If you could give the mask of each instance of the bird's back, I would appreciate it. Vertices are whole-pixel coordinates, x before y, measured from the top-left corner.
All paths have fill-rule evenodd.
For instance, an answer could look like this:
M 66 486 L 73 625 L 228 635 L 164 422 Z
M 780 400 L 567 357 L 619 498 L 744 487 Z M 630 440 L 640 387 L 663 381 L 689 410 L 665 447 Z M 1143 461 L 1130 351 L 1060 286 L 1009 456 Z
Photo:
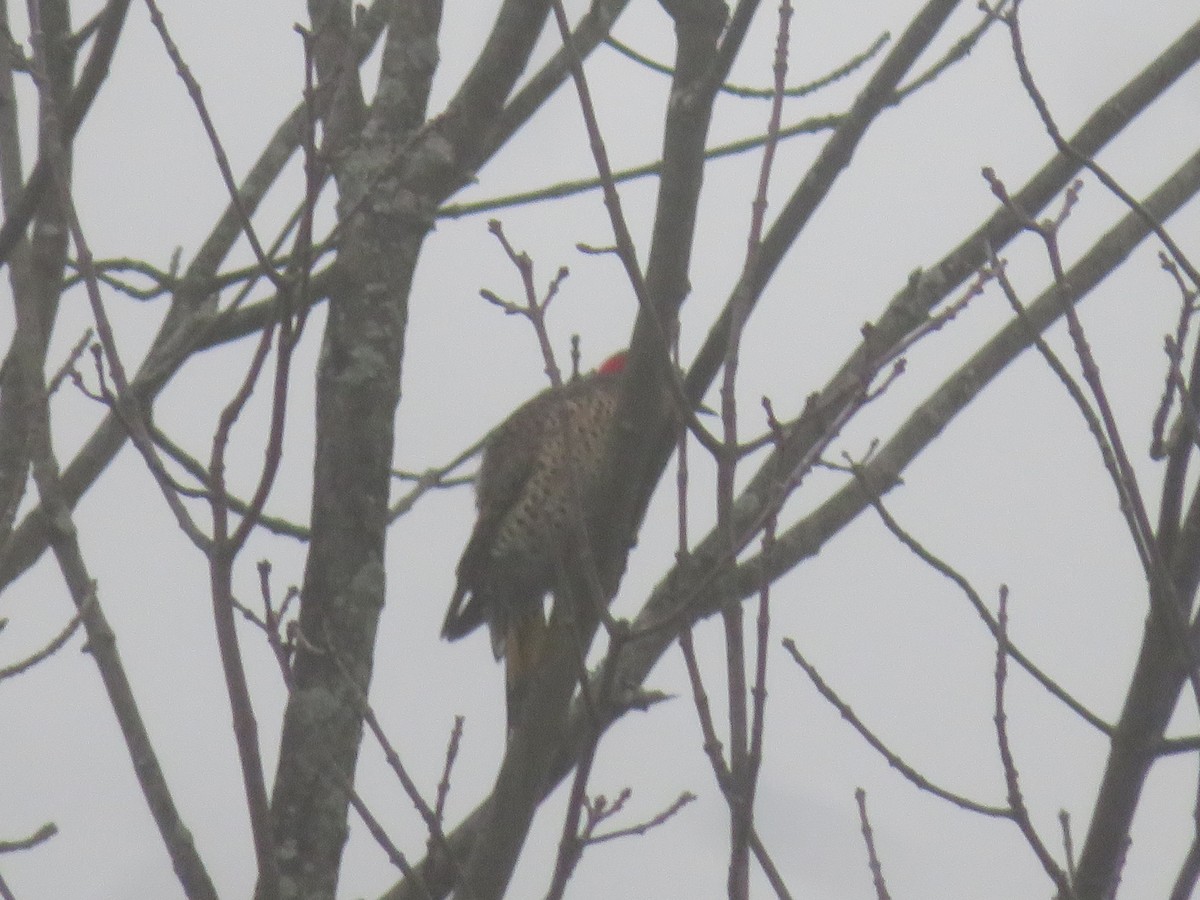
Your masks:
M 556 567 L 573 538 L 591 525 L 585 512 L 593 508 L 609 429 L 618 405 L 620 381 L 616 373 L 591 375 L 546 391 L 524 404 L 499 427 L 485 449 L 477 484 L 478 520 L 458 567 L 458 585 L 442 634 L 451 639 L 463 636 L 486 620 L 490 623 L 497 657 L 504 653 L 504 632 L 510 622 L 541 614 L 543 598 L 554 586 Z

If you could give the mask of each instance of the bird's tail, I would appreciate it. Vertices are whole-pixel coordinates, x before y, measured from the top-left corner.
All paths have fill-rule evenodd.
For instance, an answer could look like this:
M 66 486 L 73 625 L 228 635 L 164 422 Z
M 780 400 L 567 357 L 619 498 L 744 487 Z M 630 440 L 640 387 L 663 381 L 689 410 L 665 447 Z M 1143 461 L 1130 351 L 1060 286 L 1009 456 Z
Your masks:
M 461 639 L 484 622 L 484 605 L 474 592 L 460 581 L 447 611 L 442 628 L 441 634 L 443 638 L 451 641 Z
M 507 722 L 510 734 L 515 727 L 530 685 L 539 668 L 545 648 L 548 628 L 544 615 L 540 609 L 533 615 L 513 617 L 507 624 L 504 637 L 504 653 L 506 667 Z

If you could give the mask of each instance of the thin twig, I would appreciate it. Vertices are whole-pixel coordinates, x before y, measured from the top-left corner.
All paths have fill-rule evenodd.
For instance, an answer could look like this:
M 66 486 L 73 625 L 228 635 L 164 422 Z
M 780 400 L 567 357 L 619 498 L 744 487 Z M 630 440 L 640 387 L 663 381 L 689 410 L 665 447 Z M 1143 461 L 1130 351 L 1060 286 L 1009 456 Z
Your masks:
M 68 354 L 63 363 L 47 383 L 46 392 L 48 396 L 52 395 L 57 392 L 63 381 L 70 377 L 82 355 L 92 340 L 94 331 L 89 326 L 84 332 Z
M 862 463 L 855 463 L 850 466 L 870 503 L 887 529 L 907 548 L 923 562 L 956 585 L 966 598 L 975 612 L 995 639 L 999 633 L 999 624 L 969 580 L 955 568 L 935 554 L 897 522 L 883 502 L 879 492 L 868 483 Z M 1009 640 L 1004 643 L 1010 656 L 1047 691 L 1089 724 L 1106 736 L 1111 737 L 1114 727 L 1094 713 L 1035 664 Z
M 561 0 L 553 0 L 553 10 L 578 96 L 580 106 L 604 196 L 604 200 L 613 229 L 619 256 L 640 306 L 649 306 L 648 293 L 637 257 L 636 249 L 626 223 L 619 195 L 616 190 L 604 140 L 599 128 L 581 58 L 575 48 L 569 23 Z
M 192 74 L 167 28 L 164 18 L 155 0 L 145 0 L 152 24 L 159 34 L 167 54 L 186 88 L 210 143 L 218 168 L 234 209 L 240 219 L 242 231 L 258 261 L 262 274 L 270 280 L 280 292 L 287 292 L 288 286 L 273 266 L 269 256 L 262 246 L 237 186 L 228 157 L 207 108 L 200 85 Z
M 662 825 L 697 798 L 693 793 L 684 790 L 670 806 L 654 817 L 638 824 L 597 835 L 589 835 L 586 841 L 589 844 L 597 844 L 616 839 L 629 836 L 641 836 L 656 827 Z
M 362 687 L 356 681 L 344 660 L 336 653 L 332 653 L 334 660 L 352 694 L 355 703 L 361 716 L 384 753 L 386 761 L 396 775 L 413 806 L 424 821 L 434 847 L 443 854 L 450 865 L 454 865 L 454 857 L 445 836 L 439 815 L 427 804 L 379 722 Z
M 1070 883 L 1075 884 L 1076 866 L 1074 846 L 1072 837 L 1070 815 L 1066 809 L 1059 811 L 1059 819 L 1063 844 L 1064 856 L 1066 863 L 1066 873 Z
M 426 471 L 416 476 L 413 488 L 389 508 L 388 521 L 393 522 L 409 512 L 426 493 L 435 488 L 454 486 L 470 483 L 474 480 L 473 476 L 453 479 L 447 476 L 481 451 L 491 437 L 493 432 L 489 432 L 464 450 L 446 464 Z M 409 479 L 411 474 L 393 470 L 394 477 Z
M 470 202 L 443 205 L 437 212 L 438 218 L 456 218 L 493 212 L 506 208 L 570 196 L 604 187 L 605 181 L 598 176 L 561 182 L 519 193 Z M 966 58 L 993 22 L 990 16 L 965 35 L 937 61 L 907 84 L 892 91 L 885 106 L 898 106 L 910 96 L 932 82 L 947 69 Z M 780 129 L 779 136 L 783 139 L 835 130 L 847 119 L 848 113 L 835 113 L 810 117 Z M 710 161 L 759 149 L 768 141 L 766 133 L 714 146 L 706 149 L 705 158 Z M 612 172 L 612 183 L 617 184 L 661 174 L 662 160 Z
M 74 614 L 63 629 L 42 648 L 24 659 L 8 666 L 0 667 L 0 681 L 23 673 L 51 656 L 64 646 L 79 627 L 83 620 L 88 607 L 91 603 L 95 595 L 95 588 L 93 584 L 92 592 L 81 607 Z
M 178 491 L 192 497 L 212 501 L 211 484 L 211 474 L 208 468 L 154 424 L 150 423 L 150 434 L 156 446 L 202 485 L 201 489 L 192 488 L 173 482 Z M 254 524 L 272 533 L 294 538 L 301 541 L 308 541 L 312 532 L 309 528 L 279 517 L 259 512 Z M 229 509 L 243 516 L 250 512 L 250 503 L 225 491 L 225 501 Z
M 855 797 L 858 808 L 861 828 L 868 856 L 868 865 L 871 872 L 877 900 L 891 900 L 882 868 L 875 846 L 873 830 L 868 816 L 865 790 L 860 787 L 855 790 Z
M 465 725 L 465 717 L 461 715 L 456 715 L 446 749 L 442 773 L 436 791 L 436 798 L 434 810 L 434 817 L 440 823 L 444 822 L 445 805 L 449 794 L 451 784 L 450 779 L 452 770 L 458 754 Z
M 592 727 L 580 752 L 559 842 L 557 857 L 547 900 L 560 900 L 589 840 L 591 831 L 597 823 L 594 810 L 588 803 L 587 788 L 602 735 L 611 716 L 601 715 L 601 707 L 611 708 L 616 685 L 615 678 L 622 649 L 631 637 L 628 626 L 613 619 L 603 600 L 603 591 L 594 560 L 589 554 L 580 563 L 587 575 L 587 590 L 595 600 L 593 606 L 607 630 L 610 642 L 601 669 L 599 682 L 595 691 L 589 690 L 586 663 L 586 650 L 577 629 L 573 629 L 577 642 L 578 677 L 580 684 L 580 700 L 588 711 Z M 588 809 L 588 824 L 580 831 L 580 818 L 584 809 Z M 577 511 L 582 514 L 581 504 L 577 504 Z M 581 541 L 585 551 L 587 542 Z
M 1007 645 L 1008 612 L 1007 608 L 1008 588 L 1001 585 L 999 596 L 998 625 L 995 671 L 995 697 L 994 720 L 998 749 L 1002 765 L 1012 819 L 1017 825 L 1047 874 L 1055 884 L 1060 898 L 1070 898 L 1072 889 L 1067 875 L 1056 862 L 1034 827 L 1020 787 L 1020 777 L 1009 739 L 1005 706 L 1005 690 L 1007 679 L 1007 662 L 1009 655 Z
M 730 778 L 729 769 L 724 757 L 722 744 L 716 734 L 715 726 L 707 693 L 704 686 L 696 656 L 690 627 L 685 627 L 679 633 L 678 642 L 683 655 L 703 736 L 703 750 L 708 757 L 718 784 L 724 793 L 730 789 Z
M 1200 879 L 1200 833 L 1195 833 L 1190 843 L 1169 896 L 1168 900 L 1192 900 L 1197 883 Z
M 769 88 L 756 88 L 724 83 L 719 88 L 720 92 L 733 96 L 750 99 L 772 99 L 779 93 L 790 99 L 800 98 L 814 93 L 848 76 L 876 56 L 891 39 L 890 33 L 885 31 L 866 49 L 833 70 L 807 83 L 791 87 L 785 87 L 781 93 L 773 86 Z M 638 52 L 610 35 L 603 42 L 623 56 L 653 71 L 670 76 L 674 76 L 674 69 Z
M 1054 290 L 1061 304 L 1068 331 L 1095 409 L 1095 416 L 1089 416 L 1090 405 L 1083 398 L 1082 391 L 1071 394 L 1088 422 L 1117 491 L 1123 516 L 1147 577 L 1151 608 L 1166 627 L 1171 646 L 1186 670 L 1195 701 L 1200 707 L 1200 656 L 1188 636 L 1188 623 L 1170 571 L 1162 555 L 1132 464 L 1126 451 L 1111 403 L 1102 381 L 1101 372 L 1073 303 L 1060 251 L 1058 233 L 1078 194 L 1078 181 L 1068 190 L 1059 216 L 1037 222 L 1013 200 L 993 170 L 985 168 L 982 173 L 995 195 L 1019 220 L 1024 228 L 1042 240 L 1051 266 Z M 1043 351 L 1049 362 L 1053 356 Z M 1067 378 L 1068 391 L 1073 380 Z
M 1043 123 L 1045 129 L 1058 151 L 1092 172 L 1106 188 L 1140 218 L 1163 244 L 1173 259 L 1186 273 L 1191 281 L 1194 289 L 1200 289 L 1200 273 L 1171 237 L 1161 222 L 1127 191 L 1103 168 L 1092 159 L 1078 152 L 1061 133 L 1050 110 L 1049 105 L 1036 83 L 1025 54 L 1019 19 L 1021 0 L 1013 0 L 1011 8 L 1007 11 L 993 13 L 1009 30 L 1013 54 L 1021 82 Z
M 556 275 L 550 282 L 545 293 L 539 298 L 534 279 L 534 264 L 532 259 L 525 251 L 517 251 L 509 241 L 499 220 L 493 219 L 488 222 L 489 232 L 495 236 L 521 277 L 525 298 L 524 304 L 515 304 L 504 300 L 492 291 L 484 289 L 479 292 L 485 299 L 504 310 L 506 314 L 522 316 L 530 322 L 536 334 L 546 367 L 546 373 L 552 385 L 557 386 L 562 384 L 561 373 L 555 360 L 551 341 L 546 325 L 546 311 L 570 271 L 564 266 L 560 267 Z
M 866 741 L 875 750 L 908 781 L 918 788 L 963 809 L 994 818 L 1011 818 L 1011 812 L 1007 807 L 991 806 L 982 804 L 943 788 L 931 781 L 906 762 L 871 731 L 844 701 L 838 696 L 800 652 L 792 638 L 784 638 L 783 646 L 821 694 Z
M 670 361 L 673 329 L 666 327 L 653 304 L 638 258 L 636 248 L 625 217 L 602 133 L 601 133 L 581 57 L 575 45 L 562 0 L 553 0 L 553 11 L 578 97 L 579 103 L 615 241 L 616 253 L 621 262 L 640 309 L 646 313 L 661 353 L 660 358 L 667 374 L 666 383 L 672 395 L 675 409 L 704 442 L 706 431 L 696 418 L 691 404 L 684 394 L 679 374 Z
M 46 823 L 41 826 L 33 833 L 27 837 L 14 840 L 0 840 L 0 854 L 25 851 L 33 848 L 55 836 L 58 832 L 57 826 L 53 823 Z
M 1184 281 L 1178 265 L 1161 250 L 1159 254 L 1160 265 L 1173 279 L 1180 293 L 1180 309 L 1172 344 L 1167 344 L 1168 370 L 1162 398 L 1153 418 L 1152 431 L 1151 457 L 1157 460 L 1168 456 L 1167 440 L 1165 434 L 1167 420 L 1178 385 L 1174 376 L 1175 370 L 1182 370 L 1184 347 L 1186 343 L 1191 319 L 1195 315 L 1197 300 L 1200 296 L 1200 290 L 1190 289 Z M 1187 397 L 1186 392 L 1181 392 L 1181 401 Z
M 37 414 L 30 425 L 32 470 L 46 521 L 52 524 L 46 540 L 53 548 L 73 602 L 81 612 L 92 653 L 130 755 L 138 783 L 183 888 L 189 898 L 216 898 L 216 891 L 174 803 L 116 647 L 115 638 L 96 597 L 96 584 L 88 573 L 59 474 L 50 435 L 48 392 L 34 389 Z M 39 3 L 27 4 L 33 54 L 30 69 L 42 98 L 43 157 L 28 181 L 22 201 L 48 188 L 57 199 L 63 221 L 83 261 L 88 298 L 115 377 L 124 378 L 91 264 L 91 258 L 70 194 L 68 149 L 65 141 L 75 130 L 84 111 L 93 98 L 104 73 L 85 72 L 62 119 L 47 72 L 46 37 L 41 25 Z M 124 4 L 110 2 L 90 65 L 114 47 L 125 12 Z M 137 449 L 154 456 L 143 431 L 134 430 Z M 11 211 L 0 232 L 4 232 L 24 215 Z M 39 169 L 42 187 L 33 189 Z M 185 513 L 181 524 L 189 523 Z

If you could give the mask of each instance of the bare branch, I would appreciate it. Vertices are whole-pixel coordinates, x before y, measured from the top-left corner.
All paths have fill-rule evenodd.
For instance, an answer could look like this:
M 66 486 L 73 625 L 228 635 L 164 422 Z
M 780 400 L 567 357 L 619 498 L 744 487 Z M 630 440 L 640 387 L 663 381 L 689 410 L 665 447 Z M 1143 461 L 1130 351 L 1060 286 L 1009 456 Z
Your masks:
M 693 793 L 684 791 L 679 796 L 669 807 L 653 817 L 641 823 L 597 835 L 593 833 L 587 837 L 587 844 L 597 844 L 627 836 L 641 836 L 653 829 L 665 823 L 697 798 Z
M 450 789 L 450 778 L 458 753 L 464 729 L 465 718 L 457 714 L 447 745 L 442 775 L 437 787 L 434 817 L 438 823 L 444 822 L 445 805 Z
M 998 632 L 995 671 L 995 709 L 994 718 L 998 747 L 1004 774 L 1011 816 L 1057 889 L 1059 897 L 1065 900 L 1074 894 L 1067 875 L 1056 863 L 1033 825 L 1020 788 L 1018 769 L 1013 756 L 1007 729 L 1007 716 L 1005 708 L 1005 688 L 1007 677 L 1007 624 L 1008 620 L 1007 605 L 1008 591 L 1006 586 L 1001 586 L 999 594 Z
M 92 594 L 84 600 L 84 606 L 77 610 L 63 629 L 42 648 L 19 662 L 0 668 L 0 681 L 23 673 L 51 656 L 64 646 L 82 623 L 86 607 L 93 601 L 95 588 L 93 584 Z
M 241 221 L 242 230 L 259 263 L 261 272 L 281 291 L 286 291 L 285 283 L 275 270 L 259 240 L 248 211 L 244 205 L 225 150 L 204 101 L 202 89 L 192 74 L 169 32 L 156 0 L 145 0 L 151 21 L 159 35 L 167 54 L 188 91 L 213 151 L 215 160 L 230 197 L 233 207 Z
M 875 750 L 908 781 L 916 787 L 965 810 L 996 818 L 1011 818 L 1010 808 L 982 804 L 943 788 L 932 782 L 892 750 L 866 726 L 853 710 L 831 688 L 802 654 L 792 638 L 784 638 L 783 646 L 821 694 L 864 739 Z
M 522 316 L 530 322 L 537 337 L 546 368 L 546 373 L 552 385 L 559 386 L 563 381 L 559 368 L 556 363 L 551 341 L 546 326 L 546 313 L 562 282 L 570 274 L 565 266 L 560 268 L 540 299 L 534 281 L 534 265 L 530 256 L 524 251 L 518 252 L 509 241 L 499 220 L 493 219 L 488 222 L 489 232 L 495 236 L 521 277 L 525 296 L 525 304 L 514 304 L 503 300 L 496 294 L 485 289 L 480 292 L 485 299 L 504 310 L 505 314 Z
M 0 854 L 25 851 L 32 849 L 50 839 L 58 833 L 58 827 L 53 823 L 46 823 L 41 826 L 33 833 L 27 837 L 14 840 L 0 840 Z
M 865 790 L 858 788 L 855 792 L 855 797 L 858 808 L 861 828 L 868 856 L 868 865 L 872 875 L 877 900 L 891 900 L 891 896 L 888 890 L 879 858 L 876 851 L 873 832 L 867 811 Z
M 845 78 L 878 54 L 891 38 L 890 33 L 884 32 L 866 49 L 830 72 L 807 83 L 783 89 L 782 95 L 788 98 L 804 97 Z M 646 68 L 667 75 L 673 75 L 675 71 L 671 67 L 658 62 L 640 53 L 610 35 L 604 42 L 620 54 Z M 725 83 L 720 86 L 720 92 L 734 96 L 752 99 L 773 99 L 778 91 L 774 86 L 767 88 L 755 88 Z
M 122 31 L 131 0 L 110 0 L 97 17 L 99 23 L 92 44 L 91 52 L 61 111 L 60 140 L 67 144 L 73 139 L 105 80 Z M 0 263 L 7 261 L 42 202 L 46 191 L 51 187 L 52 162 L 45 151 L 36 162 L 18 197 L 5 197 L 5 219 L 0 229 Z
M 998 640 L 1000 631 L 999 623 L 968 579 L 956 569 L 931 551 L 898 523 L 884 504 L 881 497 L 866 478 L 864 464 L 853 464 L 851 469 L 885 527 L 906 547 L 922 561 L 958 587 L 994 638 Z M 1111 737 L 1113 726 L 1094 713 L 1048 675 L 1009 640 L 1005 640 L 1005 647 L 1010 656 L 1050 694 L 1103 735 Z
M 1092 172 L 1103 185 L 1137 215 L 1165 246 L 1173 259 L 1187 274 L 1195 290 L 1200 288 L 1200 273 L 1176 244 L 1160 221 L 1130 194 L 1104 169 L 1065 139 L 1054 120 L 1048 104 L 1036 83 L 1025 55 L 1019 20 L 1020 0 L 1013 0 L 1010 8 L 1005 12 L 994 11 L 994 15 L 1007 26 L 1021 82 L 1039 115 L 1048 134 L 1058 150 Z

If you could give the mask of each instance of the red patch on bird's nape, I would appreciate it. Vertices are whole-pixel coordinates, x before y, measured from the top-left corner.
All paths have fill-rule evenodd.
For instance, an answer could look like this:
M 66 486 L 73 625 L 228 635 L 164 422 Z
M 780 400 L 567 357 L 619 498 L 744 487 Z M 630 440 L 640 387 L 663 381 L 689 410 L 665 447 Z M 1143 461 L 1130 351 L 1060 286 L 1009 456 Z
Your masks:
M 598 374 L 603 375 L 612 375 L 619 374 L 625 370 L 628 356 L 628 350 L 622 350 L 607 358 L 597 369 Z

